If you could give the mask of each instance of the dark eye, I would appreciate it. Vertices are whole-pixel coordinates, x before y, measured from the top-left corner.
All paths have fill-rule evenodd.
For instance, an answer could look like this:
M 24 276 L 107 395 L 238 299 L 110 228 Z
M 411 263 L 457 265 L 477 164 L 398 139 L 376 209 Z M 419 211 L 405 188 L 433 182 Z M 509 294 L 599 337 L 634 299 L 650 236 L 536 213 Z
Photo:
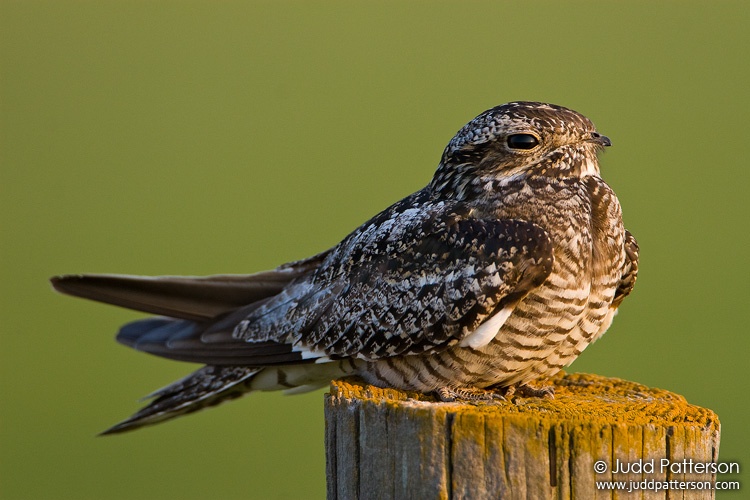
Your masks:
M 527 150 L 532 149 L 538 145 L 539 141 L 534 135 L 528 134 L 516 134 L 510 135 L 507 139 L 507 143 L 510 148 L 514 149 L 518 149 Z

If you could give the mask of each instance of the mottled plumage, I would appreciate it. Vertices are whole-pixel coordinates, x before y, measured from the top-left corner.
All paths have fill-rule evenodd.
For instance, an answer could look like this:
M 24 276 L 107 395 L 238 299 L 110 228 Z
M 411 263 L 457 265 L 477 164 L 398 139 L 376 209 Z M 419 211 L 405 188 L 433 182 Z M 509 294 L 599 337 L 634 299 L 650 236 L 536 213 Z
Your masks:
M 487 388 L 521 387 L 539 377 L 551 375 L 568 364 L 607 330 L 618 306 L 633 287 L 637 275 L 638 247 L 633 236 L 623 228 L 619 200 L 600 176 L 597 152 L 610 143 L 587 118 L 569 109 L 543 103 L 515 102 L 489 109 L 463 127 L 448 144 L 431 184 L 368 220 L 332 249 L 310 258 L 255 275 L 196 278 L 150 278 L 103 275 L 53 277 L 54 287 L 62 292 L 162 315 L 128 324 L 118 334 L 119 341 L 134 348 L 168 358 L 203 363 L 209 366 L 151 395 L 155 401 L 135 415 L 107 432 L 121 432 L 200 409 L 254 390 L 283 390 L 298 392 L 323 386 L 336 377 L 356 373 L 371 384 L 434 393 L 440 398 L 485 397 Z

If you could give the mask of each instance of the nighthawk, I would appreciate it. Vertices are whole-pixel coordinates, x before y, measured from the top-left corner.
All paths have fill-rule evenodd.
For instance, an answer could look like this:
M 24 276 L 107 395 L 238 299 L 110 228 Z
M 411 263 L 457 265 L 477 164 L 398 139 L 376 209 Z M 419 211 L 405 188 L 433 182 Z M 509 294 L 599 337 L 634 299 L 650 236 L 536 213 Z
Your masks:
M 532 380 L 558 372 L 608 329 L 618 307 L 635 286 L 639 246 L 623 225 L 620 204 L 613 190 L 601 179 L 597 153 L 611 143 L 585 116 L 564 107 L 536 102 L 512 102 L 485 111 L 460 129 L 447 146 L 429 185 L 372 217 L 328 251 L 257 274 L 198 277 L 143 277 L 116 275 L 71 275 L 52 278 L 53 286 L 60 292 L 160 315 L 124 325 L 116 340 L 135 349 L 167 358 L 206 364 L 191 375 L 151 394 L 151 404 L 105 433 L 115 433 L 150 425 L 254 391 L 283 390 L 292 393 L 316 389 L 343 375 L 357 375 L 370 384 L 435 394 L 441 400 L 490 397 L 498 388 L 525 389 Z

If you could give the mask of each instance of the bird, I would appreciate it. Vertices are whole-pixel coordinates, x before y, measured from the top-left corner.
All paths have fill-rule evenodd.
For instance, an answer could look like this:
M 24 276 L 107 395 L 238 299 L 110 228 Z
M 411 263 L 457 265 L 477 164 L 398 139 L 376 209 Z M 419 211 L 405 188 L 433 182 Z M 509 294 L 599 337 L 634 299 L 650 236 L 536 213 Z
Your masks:
M 517 101 L 493 107 L 465 124 L 446 145 L 432 180 L 425 187 L 390 206 L 351 232 L 340 243 L 317 255 L 254 274 L 195 277 L 77 274 L 50 278 L 56 291 L 156 315 L 125 324 L 116 339 L 127 347 L 169 359 L 204 364 L 199 370 L 147 396 L 152 401 L 132 416 L 102 433 L 115 434 L 155 424 L 254 392 L 279 390 L 292 394 L 318 389 L 341 377 L 356 376 L 370 384 L 433 395 L 437 401 L 500 399 L 514 393 L 532 397 L 553 396 L 553 389 L 533 385 L 570 364 L 591 343 L 604 334 L 625 297 L 632 292 L 638 272 L 639 248 L 634 236 L 623 227 L 621 203 L 600 174 L 599 153 L 612 143 L 586 116 L 565 107 L 541 102 Z

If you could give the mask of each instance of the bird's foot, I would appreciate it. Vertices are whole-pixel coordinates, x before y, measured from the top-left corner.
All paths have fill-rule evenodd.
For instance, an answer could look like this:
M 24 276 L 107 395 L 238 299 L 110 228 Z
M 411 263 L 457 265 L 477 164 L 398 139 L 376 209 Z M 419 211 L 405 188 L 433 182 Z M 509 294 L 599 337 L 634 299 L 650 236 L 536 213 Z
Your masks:
M 457 400 L 474 401 L 482 401 L 505 400 L 505 399 L 501 394 L 491 391 L 476 388 L 456 387 L 446 386 L 434 391 L 440 401 L 445 402 L 452 402 Z
M 505 393 L 505 398 L 510 399 L 512 396 L 527 397 L 545 398 L 554 399 L 554 386 L 545 386 L 537 388 L 524 384 L 519 384 L 508 387 Z

